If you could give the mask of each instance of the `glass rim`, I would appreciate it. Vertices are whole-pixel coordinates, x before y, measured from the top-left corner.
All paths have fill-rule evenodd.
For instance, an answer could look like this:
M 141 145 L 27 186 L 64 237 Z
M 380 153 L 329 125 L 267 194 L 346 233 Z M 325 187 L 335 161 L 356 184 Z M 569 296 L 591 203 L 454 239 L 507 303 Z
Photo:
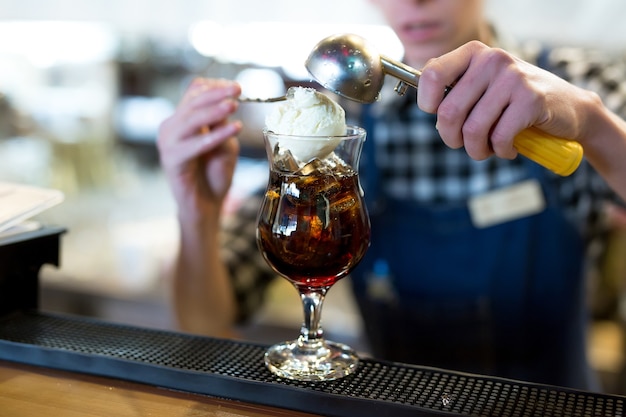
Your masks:
M 266 128 L 263 129 L 264 136 L 270 135 L 271 136 L 287 138 L 315 139 L 319 140 L 322 139 L 337 139 L 346 140 L 355 138 L 365 136 L 366 130 L 360 126 L 354 125 L 346 125 L 346 135 L 322 135 L 318 136 L 314 135 L 300 135 L 286 134 L 276 133 Z

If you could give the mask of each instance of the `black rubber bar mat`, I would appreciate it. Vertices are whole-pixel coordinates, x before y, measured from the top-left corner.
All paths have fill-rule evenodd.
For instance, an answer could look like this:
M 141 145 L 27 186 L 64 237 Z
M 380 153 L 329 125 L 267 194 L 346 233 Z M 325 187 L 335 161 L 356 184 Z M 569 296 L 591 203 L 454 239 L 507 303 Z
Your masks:
M 448 416 L 452 415 L 514 417 L 541 416 L 624 416 L 626 408 L 626 397 L 601 394 L 403 364 L 364 359 L 355 374 L 335 381 L 310 383 L 294 382 L 276 377 L 265 368 L 262 357 L 267 346 L 115 324 L 88 318 L 59 315 L 33 311 L 13 314 L 0 318 L 0 359 L 35 365 L 127 380 L 177 390 L 335 417 L 400 416 Z

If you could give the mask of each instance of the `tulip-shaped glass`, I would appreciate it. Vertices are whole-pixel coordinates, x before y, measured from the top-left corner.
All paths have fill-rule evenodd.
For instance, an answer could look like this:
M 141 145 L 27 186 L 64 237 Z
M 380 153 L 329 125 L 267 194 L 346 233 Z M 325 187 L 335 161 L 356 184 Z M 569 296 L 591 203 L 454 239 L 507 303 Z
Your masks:
M 352 373 L 358 367 L 358 356 L 349 346 L 325 340 L 320 322 L 322 306 L 326 293 L 335 282 L 344 277 L 356 266 L 366 253 L 370 240 L 370 223 L 359 182 L 358 165 L 362 147 L 366 134 L 365 129 L 348 125 L 345 136 L 319 137 L 290 136 L 264 131 L 264 138 L 270 166 L 270 176 L 264 199 L 258 217 L 257 241 L 264 258 L 275 271 L 292 283 L 300 294 L 304 310 L 304 321 L 298 339 L 274 345 L 265 353 L 265 363 L 270 370 L 281 377 L 298 380 L 313 381 L 333 380 Z

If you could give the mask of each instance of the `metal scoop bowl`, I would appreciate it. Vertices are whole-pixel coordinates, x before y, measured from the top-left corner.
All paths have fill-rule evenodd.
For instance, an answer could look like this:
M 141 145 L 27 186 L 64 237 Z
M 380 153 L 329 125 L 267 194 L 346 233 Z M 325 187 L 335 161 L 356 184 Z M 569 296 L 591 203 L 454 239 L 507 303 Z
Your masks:
M 314 47 L 305 63 L 307 70 L 322 86 L 339 95 L 361 103 L 372 103 L 378 100 L 383 84 L 385 75 L 388 74 L 398 79 L 395 91 L 402 96 L 410 86 L 417 88 L 421 71 L 379 54 L 364 38 L 353 34 L 338 34 L 323 39 Z M 583 156 L 582 146 L 578 142 L 553 136 L 531 126 L 519 133 L 514 140 L 514 145 L 519 153 L 560 175 L 567 176 L 571 174 L 578 168 Z
M 421 72 L 402 63 L 380 54 L 362 37 L 352 34 L 340 34 L 325 38 L 315 46 L 305 63 L 307 70 L 325 88 L 349 99 L 364 103 L 371 103 L 376 101 L 382 88 L 385 75 L 389 74 L 399 79 L 401 84 L 395 87 L 398 94 L 404 94 L 409 85 L 417 88 L 418 82 Z

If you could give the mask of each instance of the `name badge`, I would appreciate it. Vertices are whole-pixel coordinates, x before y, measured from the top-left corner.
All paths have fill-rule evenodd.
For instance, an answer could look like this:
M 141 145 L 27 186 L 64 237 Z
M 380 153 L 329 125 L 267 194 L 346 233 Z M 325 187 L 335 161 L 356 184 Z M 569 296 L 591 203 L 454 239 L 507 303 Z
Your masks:
M 480 228 L 484 228 L 536 214 L 544 210 L 546 205 L 541 186 L 537 179 L 529 179 L 504 188 L 489 192 L 476 196 L 470 198 L 468 203 L 471 219 L 475 227 Z

